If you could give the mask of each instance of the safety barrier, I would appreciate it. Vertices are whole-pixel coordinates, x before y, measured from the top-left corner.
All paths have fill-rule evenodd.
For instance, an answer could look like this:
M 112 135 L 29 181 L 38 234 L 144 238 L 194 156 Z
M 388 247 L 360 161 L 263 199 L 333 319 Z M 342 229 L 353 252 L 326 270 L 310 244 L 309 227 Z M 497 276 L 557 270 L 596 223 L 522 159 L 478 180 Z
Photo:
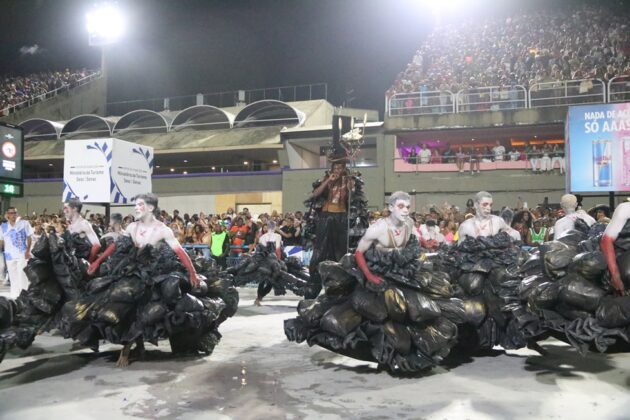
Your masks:
M 529 103 L 531 108 L 562 106 L 593 103 L 606 103 L 606 87 L 604 82 L 599 79 L 582 79 L 580 80 L 558 81 L 532 84 L 529 90 Z
M 622 75 L 614 77 L 608 82 L 607 91 L 608 98 L 608 102 L 613 103 L 630 101 L 630 76 L 626 75 Z
M 500 111 L 533 108 L 538 108 L 584 104 L 630 101 L 630 76 L 618 76 L 611 79 L 607 84 L 599 79 L 585 79 L 536 83 L 532 85 L 528 89 L 521 85 L 505 86 L 494 86 L 463 89 L 454 94 L 449 91 L 431 91 L 400 93 L 385 98 L 386 114 L 390 117 L 401 117 L 413 115 L 427 115 L 476 112 L 485 111 Z
M 513 86 L 496 86 L 473 88 L 458 91 L 456 97 L 456 112 L 498 111 L 527 108 L 527 91 L 524 86 L 518 85 Z
M 390 98 L 387 113 L 391 116 L 417 115 L 455 113 L 455 107 L 454 94 L 450 91 L 425 91 L 423 92 L 403 93 L 395 94 Z

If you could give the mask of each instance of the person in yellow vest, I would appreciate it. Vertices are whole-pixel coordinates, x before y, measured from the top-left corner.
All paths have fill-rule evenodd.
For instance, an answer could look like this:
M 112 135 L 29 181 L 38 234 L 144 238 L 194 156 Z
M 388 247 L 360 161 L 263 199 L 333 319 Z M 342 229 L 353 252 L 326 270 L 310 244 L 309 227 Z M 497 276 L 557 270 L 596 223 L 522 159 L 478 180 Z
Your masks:
M 224 228 L 222 222 L 217 222 L 215 225 L 214 231 L 211 236 L 209 245 L 210 247 L 211 256 L 223 270 L 227 268 L 227 258 L 230 248 L 230 242 L 228 233 Z
M 533 247 L 537 247 L 547 241 L 549 234 L 548 230 L 545 226 L 540 218 L 535 220 L 532 227 L 528 229 L 527 238 L 527 244 Z

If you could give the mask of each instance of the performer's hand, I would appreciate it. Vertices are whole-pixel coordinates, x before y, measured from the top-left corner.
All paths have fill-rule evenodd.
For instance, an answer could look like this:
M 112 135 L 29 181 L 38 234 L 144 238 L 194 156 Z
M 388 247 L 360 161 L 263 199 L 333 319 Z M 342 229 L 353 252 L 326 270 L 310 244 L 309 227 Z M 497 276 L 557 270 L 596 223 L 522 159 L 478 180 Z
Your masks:
M 100 265 L 101 264 L 97 261 L 93 261 L 95 262 L 90 263 L 89 267 L 87 271 L 87 274 L 91 276 L 92 275 L 97 271 Z
M 200 283 L 200 280 L 205 279 L 205 277 L 198 274 L 195 274 L 190 276 L 190 282 L 193 287 L 199 287 Z
M 31 258 L 31 255 L 30 250 L 27 250 L 25 253 L 25 259 L 27 260 Z
M 379 286 L 383 284 L 384 282 L 382 278 L 378 276 L 371 273 L 368 273 L 366 276 L 367 281 L 375 285 Z
M 625 293 L 625 287 L 622 281 L 621 280 L 619 273 L 616 273 L 616 275 L 612 275 L 611 278 L 611 284 L 612 286 L 619 295 L 623 296 Z

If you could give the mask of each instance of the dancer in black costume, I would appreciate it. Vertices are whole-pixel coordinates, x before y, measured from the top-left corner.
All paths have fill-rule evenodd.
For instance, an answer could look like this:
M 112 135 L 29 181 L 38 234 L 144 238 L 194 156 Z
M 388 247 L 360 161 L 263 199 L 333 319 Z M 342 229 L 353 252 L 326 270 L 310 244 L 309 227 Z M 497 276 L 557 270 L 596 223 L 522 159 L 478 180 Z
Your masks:
M 288 339 L 299 343 L 305 341 L 310 345 L 316 344 L 335 352 L 359 359 L 374 361 L 394 371 L 418 371 L 439 363 L 455 343 L 457 328 L 442 312 L 439 301 L 448 297 L 449 291 L 444 279 L 423 270 L 419 261 L 420 247 L 409 217 L 410 195 L 400 191 L 392 194 L 389 201 L 390 216 L 370 226 L 361 240 L 355 254 L 356 266 L 351 255 L 344 256 L 339 263 L 328 261 L 322 262 L 318 268 L 324 282 L 325 294 L 314 300 L 302 300 L 298 306 L 298 317 L 285 321 L 285 333 Z
M 226 318 L 235 314 L 238 303 L 238 295 L 229 275 L 218 272 L 217 268 L 205 261 L 195 261 L 195 266 L 184 252 L 186 271 L 179 261 L 183 254 L 160 240 L 167 234 L 151 212 L 157 209 L 157 197 L 150 195 L 138 196 L 136 209 L 145 223 L 137 224 L 133 233 L 137 243 L 129 236 L 121 236 L 116 243 L 115 252 L 100 268 L 102 276 L 86 281 L 87 261 L 75 258 L 74 240 L 62 240 L 54 234 L 42 238 L 33 249 L 34 258 L 26 269 L 33 286 L 14 303 L 0 301 L 0 329 L 9 323 L 10 328 L 0 331 L 0 358 L 10 346 L 28 347 L 37 331 L 58 327 L 65 336 L 79 340 L 82 344 L 97 349 L 100 338 L 125 345 L 118 363 L 121 367 L 128 363 L 130 344 L 144 339 L 154 343 L 161 338 L 169 338 L 173 352 L 211 352 L 220 339 L 218 327 Z M 196 275 L 199 270 L 210 279 L 206 281 Z M 3 308 L 11 310 L 10 317 Z

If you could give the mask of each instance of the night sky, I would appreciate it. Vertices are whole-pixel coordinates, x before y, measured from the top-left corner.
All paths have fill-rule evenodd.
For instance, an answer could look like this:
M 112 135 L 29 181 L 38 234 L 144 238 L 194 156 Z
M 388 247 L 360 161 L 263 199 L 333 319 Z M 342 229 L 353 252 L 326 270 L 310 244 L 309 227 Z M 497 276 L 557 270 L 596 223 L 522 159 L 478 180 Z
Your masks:
M 385 92 L 436 23 L 431 7 L 450 0 L 223 0 L 137 0 L 117 2 L 128 13 L 129 27 L 125 38 L 107 52 L 109 75 L 109 102 L 244 89 L 324 82 L 329 83 L 329 101 L 340 106 L 348 96 L 355 97 L 352 106 L 382 110 Z M 48 69 L 100 67 L 100 50 L 88 46 L 84 15 L 95 2 L 74 0 L 0 0 L 0 74 L 21 74 Z M 460 2 L 456 9 L 443 11 L 446 20 L 467 19 L 512 7 L 519 2 L 498 1 L 502 6 L 488 7 L 487 1 Z M 37 54 L 22 54 L 19 48 L 39 45 Z M 355 92 L 349 95 L 345 93 L 351 89 Z

